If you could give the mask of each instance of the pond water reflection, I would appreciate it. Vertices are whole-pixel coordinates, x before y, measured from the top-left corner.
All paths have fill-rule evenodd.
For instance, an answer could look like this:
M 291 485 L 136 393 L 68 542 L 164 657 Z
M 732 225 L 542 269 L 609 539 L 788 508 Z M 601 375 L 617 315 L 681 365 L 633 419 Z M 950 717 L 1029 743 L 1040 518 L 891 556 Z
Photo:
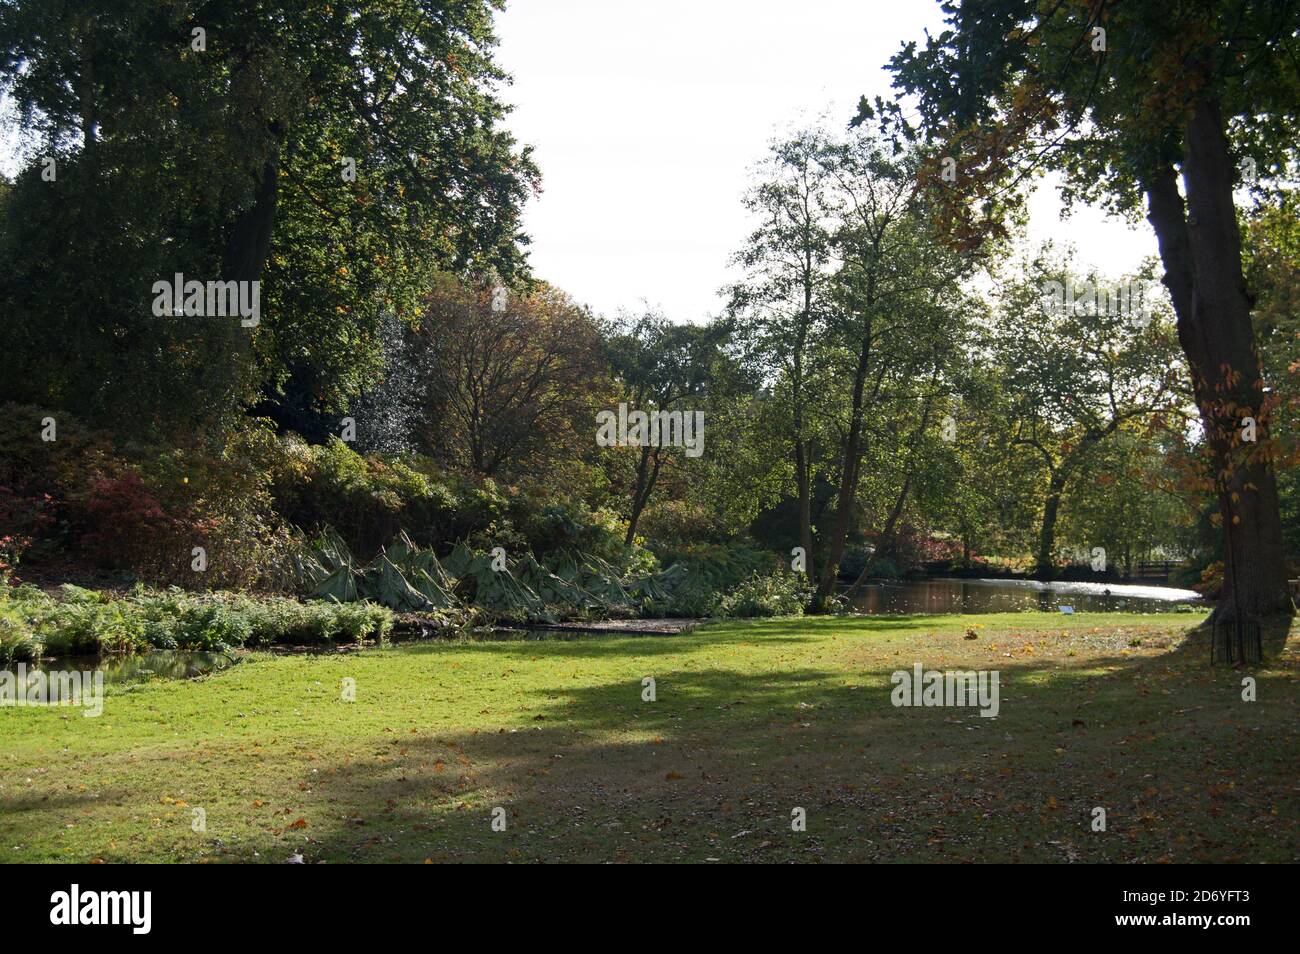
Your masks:
M 174 680 L 190 678 L 227 667 L 235 661 L 235 657 L 222 653 L 182 651 L 155 651 L 137 655 L 120 657 L 50 657 L 24 664 L 24 672 L 30 677 L 38 671 L 53 672 L 87 672 L 102 671 L 105 685 L 126 684 L 158 679 Z M 17 664 L 10 664 L 0 668 L 17 674 Z
M 868 614 L 973 614 L 1028 611 L 1057 612 L 1062 605 L 1080 612 L 1175 612 L 1190 605 L 1205 605 L 1200 595 L 1193 591 L 1169 587 L 1077 582 L 1044 583 L 1028 580 L 967 579 L 934 579 L 869 584 L 863 587 L 850 604 L 855 611 Z

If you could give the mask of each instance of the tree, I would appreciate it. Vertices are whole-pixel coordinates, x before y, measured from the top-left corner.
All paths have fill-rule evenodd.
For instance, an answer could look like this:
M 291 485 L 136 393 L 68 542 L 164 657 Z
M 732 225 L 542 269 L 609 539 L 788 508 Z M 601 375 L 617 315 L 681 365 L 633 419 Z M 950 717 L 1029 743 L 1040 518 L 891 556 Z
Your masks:
M 931 425 L 939 418 L 938 409 L 947 404 L 937 374 L 933 374 L 924 388 L 918 391 L 915 398 L 920 404 L 919 417 L 911 421 L 894 419 L 899 427 L 895 441 L 879 440 L 872 443 L 872 451 L 858 495 L 860 504 L 865 500 L 871 502 L 863 508 L 884 515 L 873 549 L 846 595 L 850 599 L 869 579 L 880 557 L 894 549 L 906 510 L 916 497 L 927 492 L 939 461 L 937 444 L 943 439 L 941 430 Z
M 609 354 L 621 386 L 621 393 L 629 415 L 635 412 L 689 415 L 700 413 L 731 330 L 727 322 L 718 321 L 704 326 L 671 324 L 663 315 L 648 313 L 638 318 L 625 321 L 609 342 Z M 685 449 L 651 436 L 629 443 L 637 457 L 631 482 L 625 543 L 634 543 L 638 523 L 659 480 L 662 468 L 672 455 L 684 455 Z M 705 441 L 702 427 L 694 435 L 694 440 Z
M 1109 285 L 1094 274 L 1084 282 L 1057 263 L 1039 257 L 1028 264 L 1024 278 L 1003 277 L 997 286 L 997 303 L 989 341 L 1002 377 L 1013 444 L 1032 450 L 1047 478 L 1036 556 L 1036 570 L 1043 578 L 1052 576 L 1057 519 L 1066 488 L 1121 427 L 1147 420 L 1182 400 L 1175 387 L 1176 349 L 1167 322 L 1140 300 L 1143 286 L 1135 280 Z M 1073 292 L 1076 288 L 1084 292 L 1077 301 Z M 1049 285 L 1056 295 L 1043 296 Z
M 1277 412 L 1273 414 L 1270 435 L 1277 464 L 1284 540 L 1293 565 L 1300 557 L 1300 429 L 1296 428 L 1300 415 L 1300 195 L 1293 191 L 1284 191 L 1258 206 L 1246 219 L 1245 239 L 1246 275 L 1255 306 L 1253 316 L 1266 378 L 1272 388 L 1271 399 L 1276 402 Z
M 949 27 L 920 48 L 911 42 L 890 62 L 899 90 L 917 96 L 922 126 L 940 154 L 960 158 L 963 189 L 949 191 L 948 220 L 958 244 L 997 226 L 996 202 L 1035 168 L 1052 165 L 1065 175 L 1067 202 L 1102 200 L 1112 211 L 1135 216 L 1145 199 L 1147 219 L 1154 229 L 1203 428 L 1214 462 L 1228 573 L 1218 617 L 1292 611 L 1287 589 L 1276 485 L 1268 439 L 1270 410 L 1254 341 L 1233 192 L 1243 165 L 1265 176 L 1295 158 L 1300 67 L 1295 26 L 1300 5 L 1294 0 L 1230 0 L 1174 5 L 1147 0 L 1042 5 L 1035 0 L 970 0 L 944 6 Z M 1254 417 L 1262 440 L 1247 447 L 1241 440 L 1243 417 Z
M 799 545 L 804 549 L 809 580 L 816 585 L 815 606 L 825 606 L 839 578 L 839 565 L 858 514 L 864 462 L 879 451 L 880 460 L 894 456 L 894 448 L 873 447 L 873 437 L 906 434 L 919 443 L 931 421 L 930 406 L 957 351 L 960 294 L 955 284 L 970 264 L 932 240 L 927 210 L 915 187 L 919 157 L 884 123 L 840 137 L 806 131 L 775 145 L 746 204 L 760 222 L 737 260 L 747 273 L 731 291 L 731 306 L 750 360 L 763 370 L 771 396 L 783 410 L 776 418 L 791 457 Z M 899 479 L 883 532 L 889 535 L 911 490 L 910 469 L 882 466 L 878 469 Z M 828 516 L 818 504 L 833 504 Z
M 955 355 L 960 335 L 954 333 L 962 307 L 957 282 L 970 269 L 970 262 L 933 240 L 931 216 L 915 186 L 919 155 L 892 137 L 883 122 L 878 128 L 862 130 L 836 148 L 828 166 L 837 191 L 840 215 L 833 243 L 843 263 L 836 276 L 836 307 L 828 332 L 839 359 L 839 370 L 848 385 L 848 400 L 841 410 L 835 511 L 824 534 L 824 552 L 814 604 L 824 606 L 834 591 L 853 513 L 869 437 L 868 411 L 878 413 L 890 403 L 911 394 L 915 418 L 919 420 L 926 398 L 916 399 L 916 383 L 929 380 L 931 389 Z
M 816 570 L 812 518 L 812 495 L 819 446 L 818 421 L 824 418 L 827 389 L 816 385 L 817 348 L 822 347 L 831 311 L 835 262 L 831 239 L 836 220 L 829 163 L 832 157 L 830 142 L 816 131 L 806 131 L 774 144 L 744 205 L 759 220 L 745 247 L 733 260 L 747 271 L 745 278 L 730 289 L 730 309 L 748 356 L 771 381 L 771 397 L 783 408 L 780 418 L 791 458 L 797 510 L 798 545 L 804 549 L 807 578 L 815 582 Z
M 0 274 L 0 295 L 25 325 L 19 358 L 43 373 L 57 399 L 93 415 L 118 405 L 118 422 L 228 411 L 260 391 L 272 399 L 285 391 L 314 411 L 342 410 L 378 366 L 381 315 L 413 321 L 433 268 L 465 272 L 494 266 L 507 280 L 522 267 L 521 207 L 537 177 L 529 155 L 499 125 L 506 111 L 495 90 L 505 78 L 491 59 L 493 4 L 487 0 L 372 0 L 331 6 L 292 0 L 244 4 L 119 0 L 98 6 L 7 0 L 0 4 L 0 87 L 12 97 L 44 154 L 57 162 L 57 180 L 43 181 L 39 162 L 20 174 L 3 239 L 16 256 Z M 150 316 L 149 284 L 178 272 L 199 280 L 264 281 L 265 320 L 253 328 Z
M 1124 425 L 1104 443 L 1068 488 L 1061 509 L 1062 536 L 1087 553 L 1100 546 L 1106 553 L 1107 568 L 1133 575 L 1136 562 L 1158 551 L 1166 559 L 1179 559 L 1191 554 L 1195 546 L 1193 532 L 1197 509 L 1164 487 L 1163 473 L 1169 466 L 1169 450 L 1163 441 L 1153 442 L 1146 428 Z
M 922 491 L 926 511 L 940 531 L 952 534 L 961 551 L 960 566 L 973 567 L 977 556 L 1024 554 L 1034 548 L 1041 510 L 1042 486 L 1040 467 L 1011 444 L 1013 431 L 1008 411 L 1011 405 L 1003 391 L 1003 378 L 988 358 L 988 352 L 971 341 L 965 351 L 969 360 L 955 373 L 953 391 L 941 429 L 944 453 L 937 455 L 932 475 Z
M 456 466 L 483 477 L 542 477 L 556 461 L 582 455 L 591 445 L 591 426 L 597 405 L 608 396 L 609 369 L 604 360 L 599 330 L 592 317 L 561 291 L 544 283 L 503 295 L 491 289 L 475 290 L 445 275 L 435 282 L 419 334 L 426 363 L 427 407 L 421 433 L 423 444 Z

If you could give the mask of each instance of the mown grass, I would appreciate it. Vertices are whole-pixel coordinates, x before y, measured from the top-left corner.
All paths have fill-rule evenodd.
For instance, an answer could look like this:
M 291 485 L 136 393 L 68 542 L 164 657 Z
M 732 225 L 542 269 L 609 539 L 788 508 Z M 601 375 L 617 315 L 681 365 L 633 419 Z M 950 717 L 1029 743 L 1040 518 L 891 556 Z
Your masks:
M 231 670 L 198 681 L 162 683 L 110 693 L 100 719 L 70 709 L 0 708 L 0 861 L 287 861 L 489 861 L 1296 861 L 1298 844 L 1300 639 L 1275 638 L 1267 665 L 1241 670 L 1208 667 L 1205 643 L 1184 638 L 1200 616 L 1010 614 L 851 619 L 782 619 L 719 624 L 677 637 L 600 637 L 569 642 L 425 643 L 343 655 L 254 656 Z M 988 720 L 972 709 L 894 708 L 888 675 L 915 662 L 937 669 L 995 669 L 1001 672 L 1001 714 Z M 1242 701 L 1242 678 L 1257 679 L 1258 702 Z M 1091 831 L 1092 808 L 1106 808 L 1107 832 Z M 790 830 L 794 807 L 807 810 L 807 832 Z M 657 702 L 642 702 L 644 676 L 656 679 Z M 506 831 L 491 830 L 492 808 L 505 808 Z M 344 677 L 356 679 L 356 702 L 340 698 Z M 195 807 L 206 811 L 206 833 L 191 830 Z

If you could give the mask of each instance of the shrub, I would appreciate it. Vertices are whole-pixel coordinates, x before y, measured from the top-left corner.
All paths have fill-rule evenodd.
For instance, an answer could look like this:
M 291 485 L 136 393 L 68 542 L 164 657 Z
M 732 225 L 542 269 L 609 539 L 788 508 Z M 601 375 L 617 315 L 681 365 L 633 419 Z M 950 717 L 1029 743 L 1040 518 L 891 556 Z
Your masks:
M 646 509 L 639 524 L 639 533 L 651 541 L 660 541 L 664 544 L 706 540 L 718 541 L 729 536 L 728 530 L 714 509 L 700 503 L 666 497 L 661 499 L 655 499 Z
M 28 620 L 21 604 L 7 600 L 0 596 L 0 665 L 18 661 L 30 661 L 40 655 L 40 643 Z
M 1225 568 L 1225 563 L 1221 560 L 1217 560 L 1204 567 L 1198 580 L 1191 585 L 1193 589 L 1208 599 L 1217 599 L 1223 587 Z
M 105 569 L 128 572 L 150 581 L 213 586 L 283 586 L 292 530 L 275 512 L 269 488 L 274 463 L 287 455 L 269 422 L 243 420 L 214 434 L 186 434 L 181 445 L 119 439 L 107 433 L 87 430 L 66 413 L 57 414 L 58 440 L 41 442 L 41 420 L 49 413 L 29 406 L 5 405 L 0 412 L 0 444 L 6 450 L 0 471 L 0 536 L 14 536 L 0 559 L 12 566 L 15 544 L 46 543 L 29 556 L 42 557 L 61 544 L 75 557 L 84 555 Z M 207 550 L 208 571 L 200 576 L 191 569 L 191 550 L 197 545 Z
M 31 542 L 30 538 L 14 534 L 0 536 L 0 582 L 8 581 L 19 560 Z
M 52 522 L 53 498 L 46 494 L 38 496 L 22 496 L 7 486 L 0 485 L 0 563 L 0 581 L 7 580 L 19 562 L 23 554 Z
M 92 483 L 89 495 L 79 508 L 78 516 L 83 529 L 81 544 L 92 557 L 107 568 L 146 571 L 158 566 L 160 550 L 165 550 L 177 531 L 177 522 L 165 514 L 160 503 L 138 473 L 129 470 L 116 477 L 101 477 Z
M 145 638 L 145 619 L 132 608 L 117 602 L 104 603 L 88 600 L 76 600 L 58 604 L 40 626 L 43 640 L 43 651 L 48 654 L 69 656 L 125 654 L 149 648 Z
M 372 603 L 339 604 L 334 610 L 340 636 L 346 639 L 358 642 L 374 638 L 385 642 L 392 629 L 394 620 L 393 613 L 385 608 Z
M 391 611 L 371 603 L 341 604 L 322 601 L 301 602 L 283 597 L 254 598 L 242 596 L 222 595 L 203 597 L 197 608 L 191 608 L 186 618 L 189 624 L 186 634 L 189 648 L 199 648 L 209 641 L 219 641 L 233 645 L 309 645 L 340 641 L 385 640 L 392 628 L 394 617 Z
M 666 567 L 677 572 L 670 600 L 649 608 L 654 615 L 701 617 L 718 615 L 720 611 L 720 597 L 754 575 L 772 572 L 778 564 L 771 554 L 746 546 L 706 544 L 665 551 L 660 557 Z
M 361 456 L 336 437 L 322 446 L 309 446 L 294 434 L 282 439 L 281 456 L 267 467 L 272 476 L 270 487 L 276 509 L 290 522 L 311 535 L 330 527 L 340 534 L 354 552 L 369 556 L 405 528 L 420 544 L 437 545 L 466 536 L 492 523 L 495 513 L 504 513 L 506 502 L 490 489 L 477 492 L 461 491 L 456 482 L 441 477 L 432 462 L 410 454 L 399 459 L 380 455 Z
M 546 562 L 557 557 L 574 554 L 592 555 L 616 565 L 624 565 L 627 557 L 620 520 L 617 515 L 608 511 L 586 512 L 566 503 L 551 502 L 535 497 L 519 497 L 512 502 L 510 521 L 519 528 L 525 547 L 539 560 Z
M 896 526 L 892 540 L 889 544 L 885 555 L 892 559 L 897 577 L 922 570 L 929 564 L 956 559 L 962 555 L 960 543 L 956 539 L 939 536 L 905 519 Z
M 754 575 L 728 592 L 718 603 L 718 615 L 741 618 L 801 615 L 813 592 L 805 576 L 790 572 L 780 572 L 772 575 Z
M 95 478 L 108 474 L 107 463 L 112 442 L 108 434 L 87 429 L 73 416 L 65 412 L 57 412 L 57 440 L 46 442 L 41 439 L 44 419 L 52 414 L 49 410 L 28 405 L 5 403 L 0 406 L 0 445 L 5 451 L 0 457 L 0 484 L 9 487 L 20 496 L 41 497 L 47 494 L 55 500 L 66 500 L 76 489 L 87 487 Z
M 123 599 L 71 586 L 64 586 L 57 601 L 29 587 L 0 589 L 0 661 L 47 654 L 62 655 L 122 654 L 153 649 L 224 651 L 236 647 L 277 644 L 315 644 L 333 641 L 386 640 L 394 625 L 394 613 L 370 602 L 344 605 L 322 601 L 303 603 L 280 597 L 255 598 L 236 594 L 189 594 L 176 588 L 156 592 L 139 587 Z
M 148 455 L 141 468 L 146 483 L 157 495 L 164 511 L 176 515 L 174 539 L 159 548 L 149 576 L 153 581 L 175 583 L 190 587 L 256 587 L 281 590 L 289 586 L 289 555 L 296 541 L 293 529 L 276 511 L 271 491 L 272 473 L 285 464 L 286 444 L 275 435 L 269 421 L 258 419 L 245 422 L 216 440 L 201 440 L 191 446 Z M 206 551 L 207 569 L 197 574 L 191 566 L 192 549 L 199 545 Z

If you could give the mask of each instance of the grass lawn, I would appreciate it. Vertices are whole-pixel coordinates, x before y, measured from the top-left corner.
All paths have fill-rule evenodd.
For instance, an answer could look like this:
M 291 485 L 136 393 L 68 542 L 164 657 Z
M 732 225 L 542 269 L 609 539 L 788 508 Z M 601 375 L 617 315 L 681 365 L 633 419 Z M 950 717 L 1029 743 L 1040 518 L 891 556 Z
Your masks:
M 714 625 L 677 637 L 597 637 L 577 641 L 424 643 L 344 655 L 255 656 L 225 672 L 199 680 L 111 690 L 99 719 L 68 708 L 0 708 L 0 861 L 286 861 L 488 861 L 1290 861 L 1300 860 L 1300 628 L 1263 668 L 1208 668 L 1206 644 L 1185 636 L 1201 615 L 1006 615 L 748 621 Z M 1000 714 L 983 719 L 974 708 L 894 708 L 889 673 L 916 663 L 932 668 L 1000 671 Z M 1257 678 L 1258 702 L 1241 700 L 1245 675 Z M 644 676 L 656 679 L 657 702 L 641 701 Z M 790 830 L 794 807 L 806 809 L 807 831 Z M 1107 809 L 1107 831 L 1091 830 L 1095 806 Z M 340 698 L 345 676 L 356 680 L 356 702 Z M 206 812 L 206 832 L 191 830 L 195 807 Z M 506 831 L 490 827 L 496 806 L 505 808 Z

